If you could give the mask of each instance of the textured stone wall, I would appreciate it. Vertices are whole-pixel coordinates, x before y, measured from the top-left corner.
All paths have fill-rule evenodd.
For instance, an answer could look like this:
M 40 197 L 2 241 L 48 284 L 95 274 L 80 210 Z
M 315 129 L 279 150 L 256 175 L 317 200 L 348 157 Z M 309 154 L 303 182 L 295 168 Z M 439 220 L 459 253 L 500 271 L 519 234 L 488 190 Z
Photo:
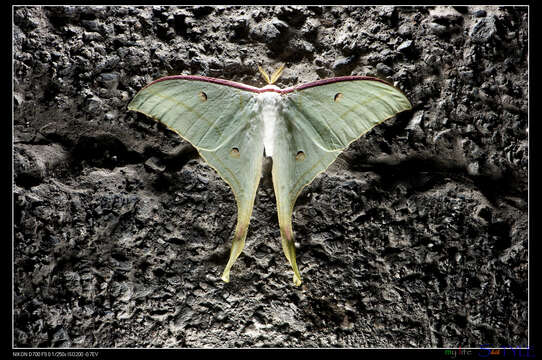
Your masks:
M 13 35 L 14 85 L 14 345 L 32 347 L 463 347 L 527 345 L 527 205 L 528 125 L 527 72 L 528 12 L 526 7 L 66 7 L 15 7 Z M 288 65 L 277 85 L 284 86 L 340 75 L 369 75 L 384 78 L 404 90 L 414 108 L 384 123 L 353 144 L 300 195 L 294 213 L 298 261 L 304 282 L 299 288 L 293 286 L 290 269 L 282 252 L 273 191 L 268 172 L 263 175 L 244 251 L 233 268 L 231 283 L 225 284 L 219 278 L 227 260 L 237 211 L 230 188 L 199 157 L 191 146 L 161 125 L 125 108 L 138 89 L 158 77 L 175 74 L 207 75 L 263 87 L 257 64 L 271 72 L 282 63 Z

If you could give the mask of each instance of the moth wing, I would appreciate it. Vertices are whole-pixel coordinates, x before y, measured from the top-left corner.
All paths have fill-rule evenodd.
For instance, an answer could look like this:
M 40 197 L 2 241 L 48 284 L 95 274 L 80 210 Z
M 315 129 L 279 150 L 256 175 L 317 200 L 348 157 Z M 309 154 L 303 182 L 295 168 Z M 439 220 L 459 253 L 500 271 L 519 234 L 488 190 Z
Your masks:
M 275 137 L 272 174 L 278 210 L 278 214 L 283 250 L 294 271 L 294 283 L 299 286 L 301 279 L 295 257 L 294 237 L 292 227 L 292 214 L 295 202 L 303 187 L 311 183 L 316 176 L 325 170 L 348 145 L 378 124 L 400 112 L 411 108 L 411 104 L 402 92 L 390 85 L 378 80 L 346 80 L 332 82 L 325 84 L 311 83 L 301 86 L 299 90 L 295 90 L 284 97 L 282 110 L 275 128 Z
M 258 106 L 253 92 L 222 84 L 197 80 L 176 78 L 156 81 L 139 91 L 129 105 L 128 109 L 142 113 L 164 124 L 194 146 L 202 157 L 230 186 L 235 196 L 238 212 L 236 227 L 229 259 L 221 279 L 228 282 L 231 267 L 242 251 L 244 244 L 262 169 L 263 151 L 263 138 Z

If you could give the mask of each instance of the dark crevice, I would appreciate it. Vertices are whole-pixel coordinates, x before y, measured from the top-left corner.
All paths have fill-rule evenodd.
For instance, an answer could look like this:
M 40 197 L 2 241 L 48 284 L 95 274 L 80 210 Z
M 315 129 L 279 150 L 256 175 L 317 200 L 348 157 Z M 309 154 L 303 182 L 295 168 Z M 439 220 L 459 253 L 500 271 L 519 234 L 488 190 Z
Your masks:
M 145 159 L 152 157 L 157 157 L 165 167 L 167 172 L 176 172 L 182 168 L 191 160 L 198 158 L 199 154 L 196 148 L 189 144 L 185 144 L 168 153 L 162 151 L 158 148 L 152 147 L 146 147 L 143 154 Z
M 165 171 L 169 173 L 176 172 L 187 164 L 191 160 L 199 157 L 199 155 L 196 149 L 190 144 L 185 144 L 170 152 L 165 152 L 154 146 L 147 146 L 144 150 L 142 154 L 134 150 L 130 150 L 118 137 L 109 134 L 83 135 L 77 138 L 75 142 L 68 137 L 59 133 L 51 132 L 44 135 L 39 132 L 28 141 L 19 141 L 16 143 L 34 145 L 45 145 L 58 144 L 66 150 L 71 153 L 71 159 L 75 172 L 79 173 L 84 167 L 89 166 L 111 169 L 128 165 L 144 163 L 148 159 L 155 156 L 166 167 Z M 33 177 L 26 178 L 22 177 L 18 180 L 30 184 L 35 184 Z
M 522 182 L 518 178 L 511 170 L 507 169 L 500 176 L 484 175 L 473 176 L 469 174 L 464 165 L 451 160 L 449 161 L 427 157 L 411 157 L 393 164 L 382 161 L 373 161 L 369 163 L 357 164 L 350 168 L 355 171 L 372 171 L 382 176 L 382 186 L 388 189 L 400 182 L 406 182 L 413 186 L 413 190 L 420 191 L 427 190 L 437 185 L 445 183 L 451 179 L 461 183 L 469 183 L 476 187 L 491 203 L 495 204 L 497 199 L 507 196 L 513 196 L 522 198 L 527 200 L 527 190 L 521 190 L 522 186 L 517 186 Z
M 110 169 L 132 163 L 137 163 L 142 161 L 141 155 L 136 152 L 128 150 L 125 144 L 116 137 L 108 134 L 101 134 L 96 136 L 82 136 L 78 139 L 77 143 L 73 149 L 72 154 L 75 160 L 86 161 L 92 165 L 98 167 L 106 168 Z
M 30 189 L 31 187 L 39 185 L 43 180 L 43 178 L 40 174 L 24 173 L 22 174 L 15 174 L 15 184 L 20 187 L 27 189 Z

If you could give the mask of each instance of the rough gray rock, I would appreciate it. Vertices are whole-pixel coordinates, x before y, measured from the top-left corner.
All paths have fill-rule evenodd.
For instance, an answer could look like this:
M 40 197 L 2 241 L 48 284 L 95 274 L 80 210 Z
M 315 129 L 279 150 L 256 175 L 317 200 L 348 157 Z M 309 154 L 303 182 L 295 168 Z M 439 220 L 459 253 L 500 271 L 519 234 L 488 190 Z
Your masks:
M 14 7 L 14 12 L 13 46 L 14 67 L 14 345 L 20 347 L 463 347 L 527 345 L 527 167 L 528 163 L 527 82 L 527 7 L 255 7 L 228 6 L 174 7 L 84 6 Z M 265 85 L 256 68 L 259 63 L 271 71 L 284 62 L 288 65 L 278 85 L 287 86 L 339 74 L 384 76 L 398 85 L 411 100 L 414 109 L 384 123 L 353 144 L 300 195 L 294 213 L 298 260 L 304 282 L 298 289 L 291 284 L 291 271 L 282 253 L 272 186 L 264 176 L 259 190 L 244 252 L 233 268 L 231 282 L 225 285 L 219 277 L 226 263 L 237 211 L 230 188 L 178 136 L 144 116 L 125 111 L 129 101 L 140 88 L 162 75 L 193 74 L 222 77 L 256 86 Z
M 487 43 L 496 34 L 497 30 L 496 26 L 496 22 L 495 17 L 491 16 L 489 17 L 484 17 L 476 22 L 476 24 L 472 27 L 471 31 L 470 36 L 473 42 L 481 44 Z

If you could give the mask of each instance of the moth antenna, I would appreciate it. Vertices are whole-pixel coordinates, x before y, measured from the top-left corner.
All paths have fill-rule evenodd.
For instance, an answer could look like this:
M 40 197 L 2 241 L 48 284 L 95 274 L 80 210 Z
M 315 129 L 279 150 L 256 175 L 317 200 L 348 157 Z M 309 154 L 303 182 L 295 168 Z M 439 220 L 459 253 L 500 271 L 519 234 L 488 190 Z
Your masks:
M 272 75 L 270 84 L 272 84 L 276 82 L 282 73 L 285 67 L 285 64 L 282 64 Z
M 258 64 L 258 69 L 259 71 L 262 75 L 268 84 L 272 84 L 272 83 L 268 75 L 263 68 L 259 65 Z

